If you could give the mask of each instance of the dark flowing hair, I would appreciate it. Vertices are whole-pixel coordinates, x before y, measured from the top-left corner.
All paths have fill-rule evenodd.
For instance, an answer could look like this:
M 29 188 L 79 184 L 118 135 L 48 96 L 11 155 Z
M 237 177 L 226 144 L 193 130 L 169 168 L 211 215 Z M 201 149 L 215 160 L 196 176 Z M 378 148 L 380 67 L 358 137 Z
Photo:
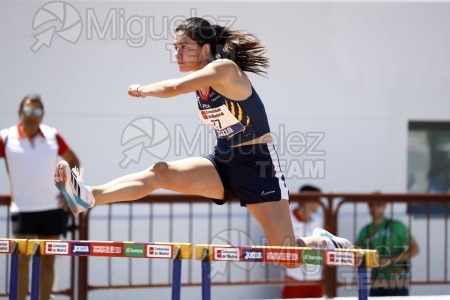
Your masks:
M 266 56 L 266 48 L 254 34 L 244 31 L 234 30 L 218 25 L 211 25 L 207 20 L 196 17 L 185 19 L 179 26 L 177 26 L 175 32 L 182 31 L 201 46 L 206 44 L 210 44 L 212 56 L 216 59 L 226 58 L 232 60 L 244 71 L 255 73 L 259 75 L 267 74 L 266 70 L 269 66 L 269 57 Z

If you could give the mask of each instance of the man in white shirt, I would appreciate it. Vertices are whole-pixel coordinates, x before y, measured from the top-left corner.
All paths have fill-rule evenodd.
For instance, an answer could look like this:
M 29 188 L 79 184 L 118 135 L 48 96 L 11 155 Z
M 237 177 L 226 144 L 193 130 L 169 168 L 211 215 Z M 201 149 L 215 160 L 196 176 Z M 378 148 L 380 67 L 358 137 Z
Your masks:
M 68 215 L 65 209 L 65 204 L 53 182 L 54 169 L 60 156 L 69 162 L 70 166 L 79 166 L 79 160 L 56 130 L 48 126 L 41 124 L 44 114 L 44 107 L 39 95 L 26 95 L 19 107 L 19 124 L 0 131 L 0 157 L 5 159 L 10 182 L 11 196 L 11 207 L 10 205 L 13 237 L 23 239 L 60 239 L 60 235 L 65 233 L 67 228 Z M 40 300 L 49 300 L 54 279 L 54 256 L 41 256 Z M 29 256 L 21 255 L 19 262 L 19 275 L 18 300 L 24 300 L 28 291 L 28 284 Z

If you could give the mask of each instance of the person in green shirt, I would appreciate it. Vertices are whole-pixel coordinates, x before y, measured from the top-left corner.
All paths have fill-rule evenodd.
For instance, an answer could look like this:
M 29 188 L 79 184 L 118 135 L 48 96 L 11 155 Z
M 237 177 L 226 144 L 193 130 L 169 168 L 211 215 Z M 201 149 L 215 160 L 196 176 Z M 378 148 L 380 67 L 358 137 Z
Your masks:
M 386 202 L 377 201 L 368 203 L 372 222 L 364 226 L 359 233 L 356 245 L 361 248 L 378 250 L 380 258 L 380 267 L 372 269 L 371 277 L 372 281 L 370 296 L 409 296 L 410 267 L 410 259 L 419 253 L 419 248 L 406 225 L 400 221 L 386 218 L 385 211 L 387 206 Z

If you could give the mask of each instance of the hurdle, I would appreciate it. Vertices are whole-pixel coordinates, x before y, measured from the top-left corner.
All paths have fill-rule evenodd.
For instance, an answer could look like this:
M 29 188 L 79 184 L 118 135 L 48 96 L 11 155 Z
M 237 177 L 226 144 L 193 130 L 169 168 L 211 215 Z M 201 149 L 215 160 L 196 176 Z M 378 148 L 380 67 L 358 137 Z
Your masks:
M 192 244 L 186 243 L 152 243 L 104 241 L 55 240 L 43 240 L 33 239 L 28 241 L 26 248 L 26 253 L 32 256 L 31 300 L 39 300 L 40 268 L 40 259 L 42 255 L 57 255 L 70 256 L 75 255 L 79 256 L 102 257 L 142 258 L 159 259 L 172 259 L 172 289 L 171 300 L 180 300 L 181 284 L 181 268 L 183 259 L 192 259 Z
M 0 238 L 0 254 L 11 254 L 10 271 L 9 296 L 9 300 L 16 300 L 18 295 L 19 265 L 19 254 L 27 254 L 27 239 L 8 239 Z
M 379 258 L 377 250 L 357 249 L 338 249 L 332 250 L 303 247 L 285 247 L 263 246 L 243 246 L 221 245 L 195 244 L 195 259 L 202 261 L 202 300 L 211 300 L 211 262 L 255 262 L 292 265 L 309 264 L 331 266 L 348 266 L 358 268 L 357 276 L 358 286 L 358 300 L 368 300 L 368 268 L 378 267 L 379 263 Z

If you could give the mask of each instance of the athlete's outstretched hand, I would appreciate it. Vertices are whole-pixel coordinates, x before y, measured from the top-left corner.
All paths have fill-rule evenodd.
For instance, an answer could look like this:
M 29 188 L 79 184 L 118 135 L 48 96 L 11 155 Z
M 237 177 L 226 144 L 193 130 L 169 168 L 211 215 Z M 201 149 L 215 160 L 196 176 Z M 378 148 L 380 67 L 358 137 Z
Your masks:
M 144 98 L 146 96 L 143 96 L 140 92 L 141 85 L 137 84 L 132 84 L 134 85 L 130 85 L 128 89 L 128 95 L 134 97 L 140 98 Z

